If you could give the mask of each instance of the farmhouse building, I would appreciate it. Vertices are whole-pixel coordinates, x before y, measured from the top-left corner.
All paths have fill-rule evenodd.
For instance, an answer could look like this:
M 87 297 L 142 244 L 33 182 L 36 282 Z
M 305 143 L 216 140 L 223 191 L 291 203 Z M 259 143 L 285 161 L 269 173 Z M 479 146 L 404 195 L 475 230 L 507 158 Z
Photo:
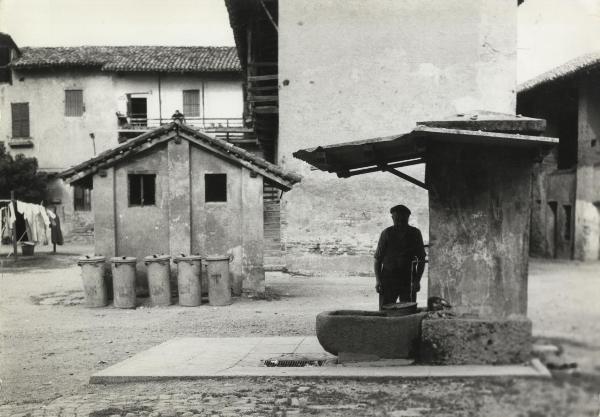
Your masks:
M 41 170 L 54 175 L 49 184 L 50 198 L 46 204 L 57 209 L 65 233 L 91 236 L 93 228 L 92 214 L 93 200 L 91 190 L 81 186 L 67 187 L 55 174 L 95 156 L 119 143 L 169 122 L 176 109 L 185 115 L 186 124 L 257 152 L 256 140 L 249 139 L 242 127 L 243 94 L 240 67 L 235 49 L 227 47 L 104 46 L 19 48 L 11 41 L 0 44 L 0 113 L 3 121 L 0 125 L 0 139 L 11 153 L 37 158 Z
M 519 86 L 517 110 L 524 115 L 547 119 L 547 134 L 561 138 L 559 146 L 542 160 L 536 171 L 533 199 L 531 238 L 531 251 L 532 255 L 556 258 L 587 260 L 600 260 L 600 53 L 596 52 L 579 57 L 537 77 Z
M 428 194 L 423 188 L 398 180 L 388 173 L 375 172 L 344 181 L 314 170 L 291 155 L 297 150 L 377 137 L 383 138 L 411 131 L 418 122 L 481 110 L 510 114 L 515 114 L 517 2 L 501 0 L 471 0 L 456 2 L 441 0 L 378 0 L 324 1 L 225 0 L 245 79 L 245 113 L 251 121 L 268 160 L 303 175 L 302 183 L 285 195 L 278 206 L 281 212 L 280 233 L 287 266 L 293 268 L 372 271 L 372 254 L 380 232 L 390 224 L 389 208 L 402 203 L 411 207 L 411 221 L 428 235 Z M 424 180 L 424 166 L 420 164 L 402 169 L 420 181 Z

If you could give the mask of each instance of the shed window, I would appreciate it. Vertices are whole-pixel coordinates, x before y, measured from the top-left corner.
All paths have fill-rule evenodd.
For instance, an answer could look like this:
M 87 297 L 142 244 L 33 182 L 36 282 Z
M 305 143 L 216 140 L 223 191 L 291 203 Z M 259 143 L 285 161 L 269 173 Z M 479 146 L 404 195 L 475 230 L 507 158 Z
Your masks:
M 155 183 L 156 178 L 156 174 L 128 174 L 129 186 L 129 206 L 144 206 L 155 205 L 156 200 L 155 193 L 156 187 Z
M 200 117 L 200 109 L 199 90 L 183 90 L 183 114 L 187 117 Z
M 29 113 L 29 103 L 11 103 L 12 117 L 12 137 L 17 138 L 27 138 L 30 136 Z
M 83 98 L 83 90 L 65 90 L 65 116 L 70 117 L 78 117 L 82 116 L 84 111 Z
M 74 186 L 74 210 L 79 211 L 91 211 L 91 189 L 80 186 Z
M 227 202 L 227 174 L 205 174 L 205 202 Z

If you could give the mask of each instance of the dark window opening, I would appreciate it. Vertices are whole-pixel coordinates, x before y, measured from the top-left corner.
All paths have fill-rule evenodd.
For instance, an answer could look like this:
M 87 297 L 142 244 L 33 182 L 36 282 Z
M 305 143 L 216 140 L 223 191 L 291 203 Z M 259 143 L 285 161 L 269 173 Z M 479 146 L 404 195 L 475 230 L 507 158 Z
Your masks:
M 84 112 L 83 95 L 83 90 L 65 90 L 65 116 L 70 117 L 78 117 L 82 116 Z
M 132 97 L 128 95 L 128 115 L 127 115 L 130 119 L 130 123 L 135 126 L 139 126 L 143 127 L 147 126 L 148 117 L 147 112 L 147 99 L 144 97 Z
M 577 81 L 556 84 L 551 82 L 545 87 L 541 87 L 518 95 L 517 106 L 517 113 L 530 117 L 546 119 L 548 124 L 548 136 L 559 137 L 559 143 L 556 149 L 557 169 L 570 169 L 575 167 L 578 161 L 578 128 L 579 94 Z
M 156 199 L 155 193 L 156 187 L 155 182 L 156 178 L 156 174 L 128 174 L 129 186 L 129 206 L 146 206 L 155 205 Z
M 200 117 L 200 99 L 199 90 L 183 90 L 183 113 L 186 118 L 192 117 Z
M 74 186 L 74 211 L 91 211 L 91 189 L 80 186 Z
M 227 202 L 227 174 L 205 174 L 205 202 Z
M 29 108 L 28 103 L 11 103 L 12 117 L 12 138 L 28 138 L 30 135 L 29 112 Z
M 548 250 L 551 257 L 556 258 L 558 253 L 556 249 L 557 244 L 558 240 L 558 219 L 557 212 L 558 206 L 557 202 L 553 201 L 549 201 L 548 206 L 550 209 L 548 221 L 547 225 L 548 231 L 549 242 L 549 246 Z
M 565 205 L 563 206 L 565 218 L 564 231 L 564 239 L 569 240 L 571 239 L 571 235 L 572 233 L 571 229 L 572 217 L 572 213 L 571 206 L 569 205 Z

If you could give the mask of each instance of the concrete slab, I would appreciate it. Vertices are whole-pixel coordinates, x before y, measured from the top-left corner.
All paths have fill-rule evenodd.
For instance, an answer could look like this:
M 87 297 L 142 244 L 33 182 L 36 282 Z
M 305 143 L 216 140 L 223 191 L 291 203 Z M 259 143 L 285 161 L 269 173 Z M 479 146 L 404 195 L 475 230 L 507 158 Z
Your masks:
M 383 379 L 434 377 L 479 377 L 502 376 L 531 377 L 551 377 L 549 372 L 536 358 L 530 364 L 503 366 L 479 365 L 432 366 L 384 364 L 379 362 L 368 362 L 337 364 L 322 366 L 290 367 L 268 367 L 263 364 L 263 360 L 280 357 L 328 360 L 332 361 L 335 357 L 321 349 L 315 336 L 301 337 L 188 338 L 175 338 L 140 353 L 124 361 L 109 367 L 91 376 L 90 383 L 104 383 L 137 382 L 174 379 L 192 379 L 234 377 L 258 377 L 341 378 Z

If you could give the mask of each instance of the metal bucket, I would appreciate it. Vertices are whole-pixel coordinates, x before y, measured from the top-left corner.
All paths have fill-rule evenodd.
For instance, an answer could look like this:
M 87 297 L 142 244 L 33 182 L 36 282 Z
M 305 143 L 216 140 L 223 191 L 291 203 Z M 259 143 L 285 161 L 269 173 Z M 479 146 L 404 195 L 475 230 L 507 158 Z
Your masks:
M 86 256 L 78 259 L 77 265 L 81 267 L 81 272 L 86 304 L 87 307 L 104 307 L 108 305 L 108 295 L 107 286 L 105 280 L 105 266 L 106 258 L 102 256 Z
M 171 304 L 170 266 L 170 255 L 155 255 L 157 254 L 144 257 L 144 262 L 147 267 L 147 272 L 149 291 L 152 306 L 167 306 Z
M 201 283 L 202 259 L 201 255 L 192 255 L 188 256 L 182 255 L 180 256 L 174 257 L 174 263 L 177 264 L 177 280 L 178 288 L 179 304 L 183 306 L 199 306 L 201 303 L 201 296 L 202 292 Z
M 211 256 L 206 258 L 207 266 L 209 305 L 214 306 L 223 306 L 231 304 L 231 286 L 229 268 L 229 264 L 233 258 L 230 256 Z
M 115 307 L 122 308 L 135 308 L 136 304 L 136 294 L 135 290 L 136 278 L 136 265 L 137 259 L 134 257 L 114 257 L 110 259 L 113 284 L 114 299 L 113 303 Z

